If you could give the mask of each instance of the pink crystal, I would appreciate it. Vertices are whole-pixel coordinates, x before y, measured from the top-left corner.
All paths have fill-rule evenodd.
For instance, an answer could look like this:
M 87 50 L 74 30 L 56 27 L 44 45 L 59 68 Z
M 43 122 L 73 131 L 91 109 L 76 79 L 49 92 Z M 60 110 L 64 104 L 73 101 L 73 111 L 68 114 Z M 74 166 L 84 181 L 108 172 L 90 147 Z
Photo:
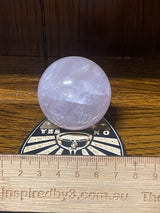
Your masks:
M 65 57 L 58 60 L 53 63 L 46 69 L 41 78 L 38 87 L 38 97 L 40 106 L 43 112 L 48 119 L 53 123 L 62 128 L 72 130 L 76 130 L 85 129 L 92 126 L 102 119 L 106 112 L 110 104 L 111 96 L 111 89 L 109 81 L 106 75 L 102 69 L 98 65 L 92 61 L 86 58 L 75 56 L 71 56 L 69 57 Z

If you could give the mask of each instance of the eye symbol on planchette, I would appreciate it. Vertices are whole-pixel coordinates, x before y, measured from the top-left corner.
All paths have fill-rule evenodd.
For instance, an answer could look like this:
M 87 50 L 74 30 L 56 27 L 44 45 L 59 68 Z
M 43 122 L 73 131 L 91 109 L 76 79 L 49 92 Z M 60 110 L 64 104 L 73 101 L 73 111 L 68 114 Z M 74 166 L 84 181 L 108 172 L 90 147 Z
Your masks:
M 104 156 L 124 156 L 125 152 L 123 144 L 121 140 L 116 132 L 110 124 L 103 118 L 100 122 L 91 128 L 85 130 L 79 131 L 69 131 L 59 128 L 51 123 L 50 121 L 45 118 L 45 119 L 40 122 L 32 131 L 25 140 L 20 149 L 19 154 L 38 154 L 61 155 L 69 155 Z
M 92 135 L 88 133 L 80 132 L 67 132 L 59 134 L 56 137 L 57 142 L 61 148 L 62 147 L 63 149 L 67 149 L 70 153 L 71 154 L 73 150 L 74 155 L 75 155 L 77 151 L 83 149 L 89 145 L 91 143 L 92 139 Z

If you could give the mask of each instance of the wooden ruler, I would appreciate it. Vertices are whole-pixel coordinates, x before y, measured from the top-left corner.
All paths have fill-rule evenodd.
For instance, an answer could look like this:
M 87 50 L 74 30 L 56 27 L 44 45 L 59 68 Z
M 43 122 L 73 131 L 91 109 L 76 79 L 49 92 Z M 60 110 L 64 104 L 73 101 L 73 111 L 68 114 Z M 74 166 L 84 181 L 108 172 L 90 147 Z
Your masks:
M 0 211 L 27 212 L 51 212 L 62 213 L 66 212 L 75 213 L 115 213 L 119 212 L 128 213 L 139 213 L 143 212 L 156 213 L 160 213 L 160 158 L 138 157 L 127 157 L 73 156 L 23 155 L 0 155 Z

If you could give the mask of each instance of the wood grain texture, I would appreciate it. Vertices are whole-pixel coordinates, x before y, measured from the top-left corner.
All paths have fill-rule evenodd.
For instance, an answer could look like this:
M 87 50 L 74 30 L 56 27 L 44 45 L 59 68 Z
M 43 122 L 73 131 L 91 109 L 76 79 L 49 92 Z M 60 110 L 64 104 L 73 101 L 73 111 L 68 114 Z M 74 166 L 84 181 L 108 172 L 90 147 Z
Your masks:
M 5 0 L 0 0 L 0 51 L 0 55 L 10 55 L 39 56 L 43 55 L 44 50 L 43 49 L 43 32 L 41 12 L 41 5 L 39 0 Z
M 0 0 L 0 15 L 0 55 L 37 56 L 55 56 L 57 57 L 69 55 L 96 56 L 153 56 L 160 55 L 160 0 L 131 0 L 129 1 L 117 0 L 37 0 Z
M 160 0 L 133 0 L 129 1 L 117 0 L 66 0 L 44 0 L 44 8 L 46 28 L 46 34 L 48 53 L 49 56 L 81 55 L 88 56 L 98 56 L 96 55 L 105 56 L 147 56 L 160 54 L 160 23 Z
M 125 146 L 127 155 L 152 156 L 160 156 L 160 84 L 160 61 L 157 59 L 123 59 L 119 58 L 115 59 L 110 59 L 103 57 L 92 57 L 91 59 L 98 63 L 106 72 L 110 80 L 112 88 L 112 102 L 109 110 L 105 116 L 116 129 L 118 132 Z M 0 126 L 0 153 L 17 153 L 24 139 L 35 126 L 44 116 L 39 107 L 36 93 L 39 79 L 42 72 L 55 58 L 44 59 L 43 57 L 32 58 L 34 57 L 0 57 L 0 117 L 1 121 Z

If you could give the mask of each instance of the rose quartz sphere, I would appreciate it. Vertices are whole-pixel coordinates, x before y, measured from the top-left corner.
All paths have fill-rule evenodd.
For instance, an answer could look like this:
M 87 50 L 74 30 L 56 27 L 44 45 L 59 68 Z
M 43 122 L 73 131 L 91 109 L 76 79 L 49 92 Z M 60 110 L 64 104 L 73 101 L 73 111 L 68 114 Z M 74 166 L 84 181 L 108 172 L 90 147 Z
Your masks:
M 102 69 L 95 63 L 87 58 L 75 56 L 71 56 L 69 57 L 65 57 L 58 60 L 51 64 L 44 72 L 39 82 L 38 89 L 38 97 L 40 106 L 42 110 L 45 115 L 51 122 L 60 127 L 65 129 L 72 130 L 79 130 L 88 128 L 100 121 L 105 114 L 110 104 L 111 96 L 111 89 L 109 81 L 106 75 Z

